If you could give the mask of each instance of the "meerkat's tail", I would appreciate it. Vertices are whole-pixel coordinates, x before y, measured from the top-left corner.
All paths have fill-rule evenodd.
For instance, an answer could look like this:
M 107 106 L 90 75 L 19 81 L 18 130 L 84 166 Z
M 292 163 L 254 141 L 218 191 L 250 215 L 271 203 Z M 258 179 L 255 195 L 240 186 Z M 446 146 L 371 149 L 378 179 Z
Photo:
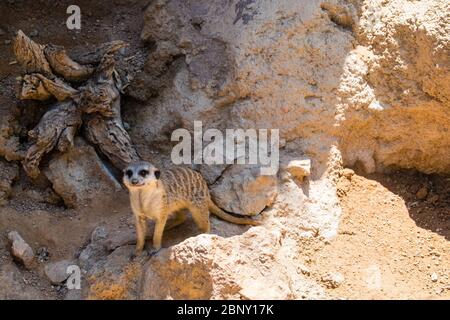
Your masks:
M 248 225 L 259 225 L 262 223 L 259 221 L 247 218 L 239 218 L 231 215 L 225 212 L 221 209 L 211 200 L 210 199 L 209 209 L 213 214 L 224 220 L 235 224 Z

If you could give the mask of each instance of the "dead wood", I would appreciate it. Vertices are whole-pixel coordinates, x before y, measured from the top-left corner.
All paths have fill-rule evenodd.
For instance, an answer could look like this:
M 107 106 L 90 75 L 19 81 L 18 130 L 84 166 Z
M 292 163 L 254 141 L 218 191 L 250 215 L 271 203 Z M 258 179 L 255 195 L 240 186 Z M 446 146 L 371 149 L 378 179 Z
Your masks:
M 50 77 L 52 76 L 52 72 L 49 64 L 45 56 L 44 51 L 44 46 L 36 43 L 29 38 L 19 29 L 13 43 L 13 48 L 15 56 L 17 60 L 24 68 L 27 73 L 31 73 L 38 72 Z
M 30 99 L 44 101 L 42 100 L 47 100 L 52 97 L 54 97 L 59 101 L 63 101 L 72 98 L 80 92 L 65 83 L 61 80 L 57 78 L 53 81 L 40 74 L 36 73 L 35 74 L 25 75 L 22 80 L 22 84 L 21 89 L 19 96 L 20 99 Z
M 72 60 L 66 53 L 63 47 L 50 44 L 45 47 L 44 52 L 47 59 L 50 65 L 52 70 L 57 74 L 61 76 L 65 79 L 72 82 L 79 82 L 87 80 L 94 72 L 94 68 L 90 66 L 82 65 Z
M 117 117 L 113 118 L 104 118 L 98 114 L 93 114 L 85 124 L 86 128 L 85 135 L 88 141 L 96 145 L 100 150 L 111 162 L 116 168 L 121 169 L 125 168 L 130 162 L 137 161 L 139 160 L 139 156 L 134 147 L 128 133 L 124 128 L 121 119 Z
M 73 145 L 74 135 L 82 122 L 81 117 L 81 113 L 73 100 L 54 104 L 51 109 L 44 114 L 39 123 L 34 129 L 29 132 L 29 136 L 33 143 L 31 147 L 29 148 L 23 161 L 23 166 L 28 175 L 34 179 L 40 174 L 39 165 L 44 155 L 50 152 L 56 147 L 62 152 L 66 151 L 68 147 Z
M 45 47 L 35 43 L 19 31 L 15 41 L 15 50 L 16 58 L 30 74 L 25 75 L 22 79 L 21 88 L 19 95 L 20 99 L 46 100 L 54 97 L 59 101 L 48 111 L 44 115 L 36 127 L 29 132 L 31 144 L 22 162 L 25 170 L 30 177 L 36 177 L 40 174 L 39 165 L 44 155 L 49 153 L 56 148 L 61 152 L 65 152 L 73 146 L 74 137 L 83 120 L 83 114 L 85 114 L 85 135 L 89 142 L 97 146 L 97 149 L 105 155 L 115 167 L 122 169 L 132 161 L 139 160 L 139 156 L 134 148 L 128 133 L 124 128 L 121 117 L 120 96 L 122 85 L 120 77 L 115 69 L 114 53 L 127 45 L 122 41 L 114 41 L 103 45 L 94 51 L 83 55 L 78 60 L 81 64 L 73 60 L 68 56 L 63 48 L 49 44 Z M 76 89 L 64 81 L 75 83 L 86 82 Z M 95 69 L 87 64 L 98 65 Z M 64 78 L 60 79 L 55 74 Z
M 107 54 L 112 54 L 116 52 L 122 48 L 127 46 L 126 42 L 119 40 L 115 40 L 117 41 L 113 41 L 106 43 L 102 44 L 94 50 L 80 55 L 75 59 L 78 63 L 85 65 L 96 65 L 100 63 L 103 57 Z

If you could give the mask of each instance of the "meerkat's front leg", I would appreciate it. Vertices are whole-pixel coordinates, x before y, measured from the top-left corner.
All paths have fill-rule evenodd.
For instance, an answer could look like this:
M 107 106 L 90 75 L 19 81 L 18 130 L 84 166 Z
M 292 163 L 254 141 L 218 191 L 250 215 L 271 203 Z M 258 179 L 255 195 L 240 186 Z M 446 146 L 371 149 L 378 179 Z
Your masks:
M 138 255 L 143 251 L 145 244 L 145 240 L 147 229 L 147 222 L 145 217 L 143 216 L 135 216 L 135 220 L 137 237 L 137 242 L 135 251 L 136 255 Z
M 155 220 L 155 226 L 153 238 L 153 245 L 154 249 L 159 250 L 161 247 L 163 232 L 166 224 L 167 218 L 167 216 L 165 215 Z

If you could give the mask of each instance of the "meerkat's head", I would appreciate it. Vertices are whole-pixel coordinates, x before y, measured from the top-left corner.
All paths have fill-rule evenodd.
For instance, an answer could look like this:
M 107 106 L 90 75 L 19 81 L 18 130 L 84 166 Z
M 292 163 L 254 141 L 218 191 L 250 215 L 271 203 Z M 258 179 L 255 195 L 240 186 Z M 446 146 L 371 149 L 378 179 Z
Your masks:
M 146 187 L 156 186 L 161 174 L 160 170 L 158 169 L 148 162 L 141 161 L 129 164 L 124 170 L 123 181 L 126 187 L 129 189 L 145 188 Z

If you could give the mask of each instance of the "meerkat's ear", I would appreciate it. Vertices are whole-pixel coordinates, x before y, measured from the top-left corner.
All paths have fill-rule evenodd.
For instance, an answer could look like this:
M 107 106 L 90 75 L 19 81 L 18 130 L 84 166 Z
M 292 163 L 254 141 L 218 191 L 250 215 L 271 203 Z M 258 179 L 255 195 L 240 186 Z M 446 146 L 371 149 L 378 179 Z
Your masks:
M 156 179 L 159 179 L 161 174 L 160 170 L 159 169 L 155 169 L 154 174 Z

